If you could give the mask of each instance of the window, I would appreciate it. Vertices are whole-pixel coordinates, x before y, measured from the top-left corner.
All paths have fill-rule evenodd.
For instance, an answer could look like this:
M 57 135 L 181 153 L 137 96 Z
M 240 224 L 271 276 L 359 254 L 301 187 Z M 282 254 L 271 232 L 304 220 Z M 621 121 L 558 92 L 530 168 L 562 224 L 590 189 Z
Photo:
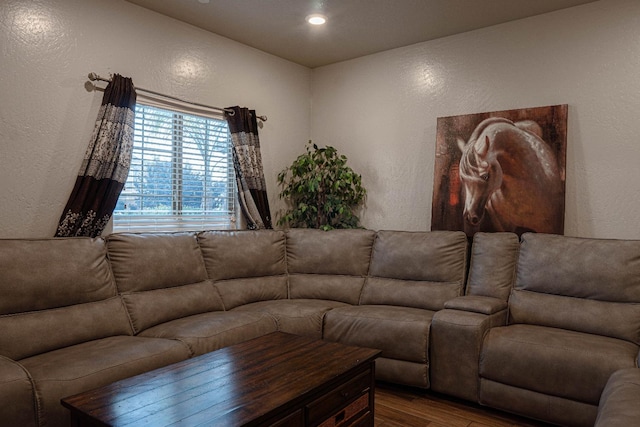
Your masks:
M 169 231 L 235 228 L 236 208 L 235 198 L 236 190 L 230 138 L 227 122 L 221 117 L 217 118 L 200 116 L 138 103 L 136 107 L 133 151 L 129 175 L 114 212 L 114 232 L 133 231 Z

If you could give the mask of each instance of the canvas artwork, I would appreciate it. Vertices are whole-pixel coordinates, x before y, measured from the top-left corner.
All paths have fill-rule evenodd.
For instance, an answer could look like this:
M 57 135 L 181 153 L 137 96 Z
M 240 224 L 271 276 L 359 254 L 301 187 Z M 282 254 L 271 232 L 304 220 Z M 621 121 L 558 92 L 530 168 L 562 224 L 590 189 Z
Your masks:
M 530 231 L 544 233 L 563 234 L 564 226 L 566 143 L 567 137 L 567 115 L 568 105 L 559 105 L 437 118 L 437 127 L 434 186 L 432 209 L 432 230 L 463 230 L 469 237 L 479 231 L 506 231 L 520 234 Z

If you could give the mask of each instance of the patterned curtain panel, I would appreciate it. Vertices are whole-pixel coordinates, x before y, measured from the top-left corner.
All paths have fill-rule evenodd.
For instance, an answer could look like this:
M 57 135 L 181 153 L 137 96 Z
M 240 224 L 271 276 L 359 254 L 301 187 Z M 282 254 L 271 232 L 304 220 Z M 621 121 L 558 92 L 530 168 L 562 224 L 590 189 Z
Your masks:
M 95 127 L 74 187 L 59 222 L 55 237 L 82 236 L 96 237 L 102 233 L 112 214 L 127 177 L 131 159 L 134 124 L 134 110 L 136 99 L 136 93 L 131 79 L 115 74 L 105 90 Z
M 261 156 L 257 122 L 255 111 L 235 106 L 228 108 L 234 111 L 233 116 L 229 113 L 224 114 L 229 125 L 233 147 L 233 154 L 240 205 L 247 222 L 247 229 L 271 229 L 272 225 Z

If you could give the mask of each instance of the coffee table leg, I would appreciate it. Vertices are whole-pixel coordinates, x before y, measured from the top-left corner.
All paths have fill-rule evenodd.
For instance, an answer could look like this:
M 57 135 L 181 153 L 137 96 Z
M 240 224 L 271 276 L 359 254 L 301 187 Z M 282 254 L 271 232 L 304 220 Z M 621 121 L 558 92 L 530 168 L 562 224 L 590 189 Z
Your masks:
M 76 412 L 72 410 L 71 412 L 70 427 L 102 427 L 105 425 L 86 418 Z

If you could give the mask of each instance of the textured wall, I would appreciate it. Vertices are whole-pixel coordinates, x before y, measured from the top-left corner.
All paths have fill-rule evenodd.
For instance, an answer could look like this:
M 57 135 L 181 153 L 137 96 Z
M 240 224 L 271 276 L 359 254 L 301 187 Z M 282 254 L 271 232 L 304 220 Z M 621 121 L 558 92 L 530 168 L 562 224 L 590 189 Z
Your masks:
M 273 212 L 279 208 L 275 175 L 303 151 L 310 132 L 316 143 L 335 145 L 363 175 L 369 194 L 363 225 L 375 229 L 429 230 L 437 117 L 487 111 L 568 103 L 569 109 L 565 234 L 583 236 L 640 238 L 636 217 L 640 209 L 640 95 L 640 2 L 633 0 L 603 0 L 579 7 L 377 54 L 317 69 L 313 71 L 137 7 L 122 0 L 2 0 L 0 6 L 0 237 L 51 237 L 75 179 L 98 109 L 101 93 L 87 91 L 83 85 L 90 70 L 105 75 L 112 71 L 133 77 L 136 85 L 217 106 L 247 105 L 270 117 L 261 132 L 262 150 Z
M 52 237 L 59 217 L 71 190 L 95 121 L 102 93 L 87 91 L 84 86 L 90 71 L 106 76 L 113 71 L 132 78 L 137 86 L 216 106 L 240 105 L 254 108 L 269 119 L 261 131 L 262 151 L 271 203 L 277 208 L 276 174 L 289 163 L 289 146 L 309 140 L 309 106 L 311 70 L 146 10 L 121 0 L 1 0 L 0 5 L 0 169 L 0 237 Z
M 614 238 L 640 238 L 637 216 L 640 211 L 640 13 L 640 2 L 636 0 L 602 0 L 595 3 L 381 53 L 316 69 L 313 74 L 312 137 L 316 143 L 333 145 L 348 156 L 350 165 L 361 174 L 369 192 L 367 208 L 363 217 L 365 226 L 375 229 L 430 230 L 437 117 L 488 111 L 561 104 L 569 104 L 565 228 L 566 235 Z

